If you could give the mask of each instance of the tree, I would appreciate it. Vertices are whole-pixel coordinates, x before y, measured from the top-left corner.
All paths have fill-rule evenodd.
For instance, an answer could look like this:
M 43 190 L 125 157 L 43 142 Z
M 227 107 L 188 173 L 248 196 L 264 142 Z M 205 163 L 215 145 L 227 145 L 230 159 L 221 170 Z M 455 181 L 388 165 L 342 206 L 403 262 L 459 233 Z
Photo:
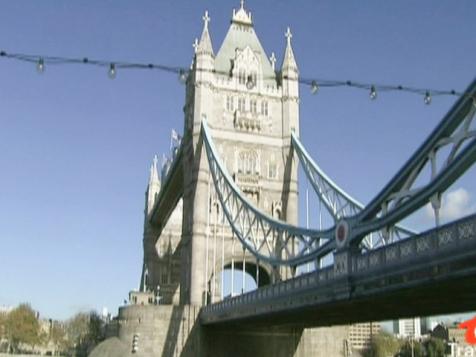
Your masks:
M 5 329 L 6 315 L 7 317 L 6 313 L 2 312 L 0 312 L 0 340 L 5 337 Z
M 5 333 L 9 346 L 8 350 L 15 352 L 17 352 L 21 344 L 29 345 L 33 348 L 41 342 L 41 332 L 40 325 L 35 312 L 28 304 L 21 304 L 7 315 L 5 323 Z
M 407 340 L 403 345 L 400 351 L 399 356 L 402 357 L 421 357 L 425 356 L 425 351 L 424 347 L 421 342 L 416 341 L 412 340 Z
M 50 342 L 51 341 L 55 348 L 55 350 L 61 351 L 65 351 L 68 347 L 68 343 L 65 328 L 63 325 L 57 322 L 53 322 L 50 329 L 48 338 Z
M 88 351 L 104 339 L 103 330 L 103 322 L 96 312 L 93 311 L 88 313 L 82 312 L 75 315 L 67 324 L 67 334 L 72 347 L 77 355 L 78 356 L 86 356 Z
M 6 326 L 5 328 L 7 314 L 3 312 L 0 312 L 0 352 L 6 352 L 6 347 L 3 341 L 6 337 Z
M 370 344 L 369 348 L 364 351 L 363 354 L 364 357 L 381 357 L 394 356 L 398 351 L 400 347 L 400 342 L 392 335 L 383 331 L 378 334 L 373 336 Z
M 444 356 L 446 351 L 446 347 L 445 343 L 442 339 L 436 338 L 429 338 L 425 343 L 426 355 L 429 357 L 435 357 Z

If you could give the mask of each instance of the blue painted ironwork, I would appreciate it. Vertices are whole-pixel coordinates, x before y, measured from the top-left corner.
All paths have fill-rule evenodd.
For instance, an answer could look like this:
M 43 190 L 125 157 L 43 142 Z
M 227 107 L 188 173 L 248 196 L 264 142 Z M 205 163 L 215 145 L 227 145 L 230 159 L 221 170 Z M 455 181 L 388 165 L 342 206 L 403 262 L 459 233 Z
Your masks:
M 459 99 L 422 145 L 377 196 L 366 206 L 364 210 L 351 219 L 353 227 L 351 241 L 355 243 L 362 239 L 367 233 L 393 225 L 423 206 L 430 201 L 435 211 L 437 225 L 439 224 L 438 213 L 442 193 L 466 171 L 476 160 L 476 128 L 474 128 L 474 118 L 476 111 L 476 80 L 474 80 L 466 91 L 467 95 Z M 422 174 L 428 166 L 432 177 L 419 187 L 416 184 L 418 177 L 424 177 Z M 449 147 L 449 153 L 442 148 Z
M 335 249 L 334 234 L 334 228 L 322 231 L 297 227 L 275 219 L 253 206 L 241 192 L 219 159 L 218 152 L 214 146 L 206 120 L 202 120 L 202 136 L 205 147 L 211 174 L 220 203 L 232 230 L 244 247 L 260 260 L 268 262 L 275 266 L 279 265 L 296 266 L 306 262 L 324 257 Z M 318 245 L 321 239 L 326 240 L 324 244 Z
M 298 138 L 294 131 L 291 136 L 292 145 L 301 163 L 305 173 L 315 192 L 324 205 L 336 224 L 340 219 L 357 215 L 364 209 L 364 205 L 348 194 L 333 181 L 317 164 L 312 158 Z M 398 225 L 389 230 L 376 232 L 378 237 L 376 242 L 369 236 L 363 241 L 364 248 L 371 249 L 418 233 L 417 232 Z
M 430 201 L 437 215 L 441 194 L 476 161 L 476 129 L 472 128 L 474 116 L 476 112 L 476 79 L 466 91 L 467 96 L 461 97 L 421 147 L 374 200 L 365 207 L 341 189 L 315 164 L 294 135 L 292 137 L 294 147 L 316 192 L 337 223 L 334 227 L 321 231 L 301 228 L 276 220 L 252 205 L 240 191 L 219 159 L 210 134 L 206 121 L 202 120 L 202 136 L 214 185 L 225 215 L 233 232 L 241 242 L 243 246 L 259 259 L 275 265 L 295 266 L 321 258 L 338 248 L 361 244 L 369 233 L 382 230 L 384 238 L 391 228 L 400 235 L 414 235 L 413 231 L 394 225 Z M 431 179 L 421 187 L 413 187 L 426 165 L 431 168 Z M 344 231 L 345 245 L 338 245 L 333 238 L 342 227 Z M 442 153 L 442 147 L 451 147 L 439 169 L 437 155 Z M 321 239 L 326 242 L 319 246 Z

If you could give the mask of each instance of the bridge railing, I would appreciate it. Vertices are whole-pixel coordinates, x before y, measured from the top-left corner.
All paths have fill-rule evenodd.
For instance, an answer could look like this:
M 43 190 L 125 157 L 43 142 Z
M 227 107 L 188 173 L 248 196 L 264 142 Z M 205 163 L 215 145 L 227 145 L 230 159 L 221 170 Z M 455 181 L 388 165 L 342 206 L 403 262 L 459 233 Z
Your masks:
M 272 305 L 272 301 L 296 293 L 322 288 L 339 279 L 348 278 L 353 274 L 368 274 L 369 271 L 382 269 L 429 254 L 447 253 L 459 246 L 463 246 L 471 240 L 476 240 L 476 214 L 475 214 L 443 226 L 425 232 L 405 240 L 396 242 L 369 252 L 352 255 L 350 259 L 350 269 L 346 275 L 335 274 L 335 266 L 331 266 L 300 275 L 294 278 L 260 288 L 253 291 L 206 306 L 201 310 L 205 314 L 222 313 L 233 308 L 249 304 L 259 304 L 264 303 Z
M 390 265 L 403 260 L 408 260 L 430 253 L 432 254 L 455 247 L 466 242 L 470 239 L 476 239 L 476 215 L 472 215 L 462 219 L 406 239 L 377 249 L 368 253 L 357 256 L 353 258 L 352 273 L 360 273 L 373 269 L 379 269 L 383 266 Z

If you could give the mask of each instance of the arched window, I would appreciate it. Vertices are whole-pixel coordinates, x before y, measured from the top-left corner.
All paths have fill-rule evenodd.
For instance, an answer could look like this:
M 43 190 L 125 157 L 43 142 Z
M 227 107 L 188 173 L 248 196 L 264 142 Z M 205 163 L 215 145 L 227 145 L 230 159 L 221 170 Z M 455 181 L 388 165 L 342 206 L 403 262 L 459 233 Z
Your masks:
M 244 151 L 239 154 L 238 161 L 238 171 L 239 173 L 248 174 L 258 174 L 259 172 L 258 161 L 258 157 L 256 152 L 254 151 Z
M 226 98 L 226 107 L 227 111 L 234 111 L 234 100 L 233 96 L 228 95 Z
M 256 114 L 257 112 L 257 103 L 256 99 L 251 99 L 250 102 L 250 109 L 251 113 Z
M 246 84 L 246 73 L 244 69 L 240 69 L 239 72 L 238 79 L 239 77 L 239 84 L 244 84 L 242 85 Z
M 264 116 L 268 116 L 268 102 L 264 100 L 261 103 L 261 114 Z
M 245 113 L 245 98 L 241 97 L 239 98 L 238 99 L 238 110 L 243 113 L 244 111 Z

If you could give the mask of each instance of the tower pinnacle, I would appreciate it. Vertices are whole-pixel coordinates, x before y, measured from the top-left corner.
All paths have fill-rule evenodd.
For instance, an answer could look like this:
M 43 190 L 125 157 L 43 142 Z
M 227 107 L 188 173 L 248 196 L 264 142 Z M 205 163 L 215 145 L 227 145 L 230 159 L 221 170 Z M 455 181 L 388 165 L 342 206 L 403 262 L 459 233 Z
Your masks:
M 293 36 L 289 27 L 287 27 L 287 31 L 285 33 L 286 40 L 287 42 L 283 61 L 282 68 L 283 71 L 287 71 L 291 70 L 297 73 L 297 63 L 296 63 L 291 43 L 291 40 L 292 36 Z
M 198 38 L 195 38 L 194 43 L 192 45 L 193 49 L 194 47 L 194 51 L 196 54 L 198 47 L 199 43 L 198 42 Z
M 244 7 L 244 0 L 240 0 L 240 8 L 237 12 L 234 8 L 233 11 L 232 22 L 247 25 L 252 25 L 252 21 L 251 12 L 247 13 Z
M 269 59 L 271 63 L 272 69 L 275 70 L 276 58 L 274 51 L 273 53 L 272 51 L 271 56 Z
M 209 23 L 211 19 L 210 18 L 207 10 L 206 9 L 204 16 L 202 18 L 204 22 L 204 30 L 207 29 L 208 29 L 208 23 Z
M 211 19 L 210 18 L 208 11 L 204 11 L 206 12 L 202 18 L 204 22 L 204 25 L 201 37 L 197 47 L 194 44 L 195 52 L 196 53 L 200 54 L 200 53 L 212 55 L 213 57 L 213 49 L 210 36 L 209 34 L 208 25 Z
M 154 184 L 159 183 L 159 181 L 157 167 L 158 160 L 157 155 L 154 155 L 153 161 L 150 168 L 149 182 L 149 186 L 153 185 Z
M 291 32 L 290 27 L 287 27 L 287 32 L 286 30 L 285 36 L 287 40 L 287 46 L 290 46 L 291 44 L 292 33 Z

